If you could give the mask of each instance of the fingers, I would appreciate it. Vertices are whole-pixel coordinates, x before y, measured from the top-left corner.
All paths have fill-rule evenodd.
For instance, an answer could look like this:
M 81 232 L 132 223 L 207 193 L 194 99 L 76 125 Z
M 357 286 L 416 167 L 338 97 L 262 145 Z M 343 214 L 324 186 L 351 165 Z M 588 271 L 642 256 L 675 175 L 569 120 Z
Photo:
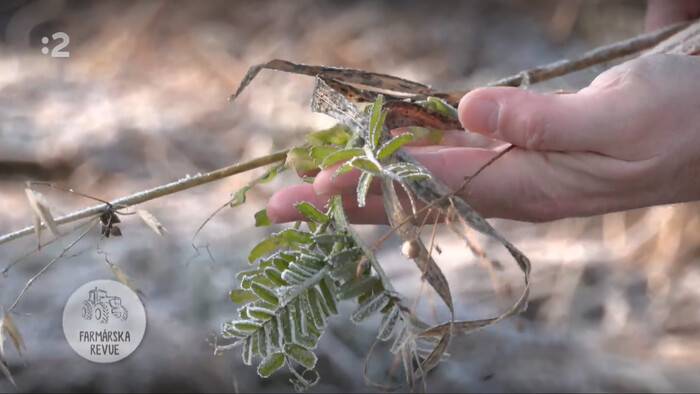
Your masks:
M 460 193 L 478 212 L 487 217 L 499 217 L 532 221 L 550 220 L 561 213 L 557 205 L 561 205 L 566 199 L 556 199 L 557 195 L 564 194 L 574 189 L 572 184 L 580 180 L 575 176 L 559 171 L 553 173 L 549 156 L 545 154 L 515 149 L 489 166 Z M 454 191 L 464 185 L 465 178 L 473 174 L 496 155 L 499 151 L 470 148 L 445 148 L 436 152 L 412 153 L 413 157 Z M 313 185 L 314 192 L 323 195 L 339 194 L 349 196 L 355 196 L 359 172 L 350 171 L 331 180 L 334 170 L 328 169 L 318 173 Z M 368 208 L 370 199 L 381 197 L 381 188 L 374 183 L 370 188 L 368 199 Z M 370 215 L 383 215 L 380 208 L 366 210 Z M 360 217 L 365 222 L 372 222 L 370 218 Z M 555 182 L 556 188 L 547 186 L 550 182 Z
M 431 143 L 427 137 L 419 140 L 410 142 L 407 146 L 451 146 L 474 147 L 489 147 L 497 144 L 499 142 L 480 134 L 464 130 L 444 130 L 439 141 Z M 399 135 L 408 131 L 408 128 L 401 128 L 397 129 L 391 130 L 392 135 Z
M 614 100 L 617 91 L 592 89 L 574 94 L 545 94 L 513 88 L 499 87 L 476 89 L 463 97 L 459 106 L 459 117 L 465 128 L 482 134 L 488 137 L 508 142 L 520 147 L 533 150 L 574 151 L 589 151 L 602 152 L 611 142 L 611 136 L 615 135 L 615 129 L 626 123 L 620 119 L 627 113 L 623 100 Z
M 310 184 L 299 184 L 282 189 L 273 195 L 268 202 L 266 209 L 268 216 L 272 222 L 281 223 L 306 219 L 298 210 L 294 208 L 294 204 L 302 201 L 306 201 L 310 203 L 320 210 L 325 211 L 330 197 L 326 195 L 317 195 Z M 383 205 L 381 195 L 368 195 L 366 201 L 366 205 L 363 209 L 358 207 L 356 198 L 352 195 L 343 196 L 343 206 L 349 218 L 353 223 L 364 224 L 386 224 L 387 220 Z

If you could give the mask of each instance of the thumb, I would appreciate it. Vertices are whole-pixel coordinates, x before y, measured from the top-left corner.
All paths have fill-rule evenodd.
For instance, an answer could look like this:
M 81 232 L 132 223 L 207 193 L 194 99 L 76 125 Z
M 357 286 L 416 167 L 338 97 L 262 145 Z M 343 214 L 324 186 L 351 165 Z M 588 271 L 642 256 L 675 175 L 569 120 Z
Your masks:
M 599 152 L 611 143 L 611 138 L 618 133 L 611 129 L 627 123 L 622 121 L 624 100 L 614 100 L 613 92 L 599 89 L 587 89 L 574 94 L 546 94 L 509 87 L 478 88 L 463 97 L 458 107 L 459 119 L 465 128 L 492 138 L 511 143 L 517 146 L 533 150 L 572 151 L 594 151 Z

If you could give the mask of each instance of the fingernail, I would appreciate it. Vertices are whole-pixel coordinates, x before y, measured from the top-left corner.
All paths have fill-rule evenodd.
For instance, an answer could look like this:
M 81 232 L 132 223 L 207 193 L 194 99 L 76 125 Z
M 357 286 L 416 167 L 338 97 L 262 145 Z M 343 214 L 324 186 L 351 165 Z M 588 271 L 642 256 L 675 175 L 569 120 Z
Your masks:
M 462 122 L 465 127 L 470 130 L 482 133 L 492 133 L 496 132 L 499 113 L 500 109 L 500 105 L 495 100 L 484 98 L 477 98 L 467 102 L 466 106 L 462 112 L 463 116 Z

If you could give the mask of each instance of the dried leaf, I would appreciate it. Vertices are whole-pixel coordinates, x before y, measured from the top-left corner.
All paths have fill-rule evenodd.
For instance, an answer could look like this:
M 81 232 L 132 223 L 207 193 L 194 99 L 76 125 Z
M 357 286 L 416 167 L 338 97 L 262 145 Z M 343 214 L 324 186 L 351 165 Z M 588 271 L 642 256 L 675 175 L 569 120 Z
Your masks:
M 31 208 L 34 213 L 35 217 L 34 223 L 37 224 L 37 218 L 47 227 L 55 238 L 59 238 L 60 234 L 58 228 L 50 211 L 49 204 L 45 197 L 40 193 L 26 187 L 25 192 Z M 34 228 L 38 240 L 41 232 L 40 226 Z
M 235 93 L 233 93 L 229 99 L 234 100 L 249 84 L 262 69 L 270 69 L 299 74 L 314 76 L 321 76 L 332 79 L 365 86 L 414 94 L 424 96 L 436 95 L 437 91 L 425 85 L 404 79 L 389 75 L 347 68 L 309 65 L 294 63 L 279 59 L 275 59 L 266 63 L 253 66 L 249 70 L 244 77 Z
M 303 171 L 317 169 L 318 167 L 317 163 L 312 159 L 308 150 L 302 147 L 295 147 L 290 149 L 287 155 L 285 162 L 286 165 L 296 170 Z
M 139 217 L 157 234 L 163 236 L 166 230 L 158 220 L 149 212 L 143 209 L 137 209 L 136 211 Z
M 23 339 L 13 320 L 8 312 L 4 311 L 2 317 L 0 321 L 0 359 L 4 357 L 4 346 L 3 346 L 5 334 L 10 338 L 15 348 L 20 356 L 24 355 L 26 350 Z

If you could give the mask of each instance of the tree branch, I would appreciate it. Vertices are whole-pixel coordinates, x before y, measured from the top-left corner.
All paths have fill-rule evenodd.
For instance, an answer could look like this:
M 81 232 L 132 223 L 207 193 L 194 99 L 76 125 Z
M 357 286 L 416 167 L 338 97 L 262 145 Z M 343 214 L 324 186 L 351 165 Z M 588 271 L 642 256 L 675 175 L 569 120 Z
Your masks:
M 530 83 L 536 83 L 555 78 L 599 64 L 633 54 L 658 44 L 673 35 L 689 26 L 691 22 L 681 22 L 660 29 L 611 44 L 599 47 L 583 54 L 573 59 L 564 59 L 528 70 L 524 70 L 514 75 L 490 83 L 486 86 L 519 86 L 525 82 Z M 462 96 L 470 91 L 450 92 L 440 96 L 452 103 L 458 103 Z
M 283 150 L 243 163 L 236 164 L 219 169 L 203 174 L 185 178 L 163 185 L 127 196 L 119 198 L 110 202 L 111 206 L 120 207 L 129 206 L 141 203 L 180 191 L 211 182 L 230 176 L 244 172 L 267 165 L 285 160 L 288 150 Z M 61 225 L 100 214 L 105 210 L 107 204 L 98 204 L 82 210 L 57 218 L 55 221 L 57 225 Z M 0 237 L 0 245 L 21 237 L 34 233 L 34 226 L 29 226 L 22 229 L 4 235 Z

